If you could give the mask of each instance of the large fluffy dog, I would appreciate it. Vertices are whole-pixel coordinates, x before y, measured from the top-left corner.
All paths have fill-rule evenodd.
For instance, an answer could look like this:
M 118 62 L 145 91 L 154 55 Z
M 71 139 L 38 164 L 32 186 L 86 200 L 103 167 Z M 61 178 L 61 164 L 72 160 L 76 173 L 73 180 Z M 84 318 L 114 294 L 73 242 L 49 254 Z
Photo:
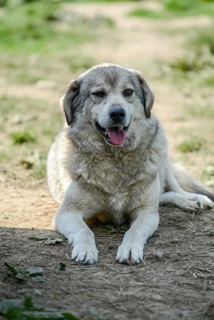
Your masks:
M 49 187 L 54 198 L 61 203 L 55 219 L 56 229 L 68 238 L 73 247 L 72 254 L 72 259 L 80 262 L 92 264 L 98 260 L 98 251 L 96 247 L 94 234 L 84 221 L 96 214 L 104 221 L 110 221 L 120 224 L 126 221 L 130 221 L 130 229 L 126 232 L 122 243 L 118 249 L 116 258 L 119 262 L 132 264 L 140 262 L 143 258 L 144 244 L 157 228 L 159 222 L 158 207 L 160 203 L 170 203 L 188 211 L 197 211 L 204 208 L 213 206 L 214 195 L 170 164 L 167 153 L 167 142 L 163 127 L 151 113 L 154 97 L 148 85 L 142 75 L 138 72 L 118 65 L 106 64 L 95 66 L 79 77 L 71 81 L 65 94 L 61 100 L 61 104 L 66 120 L 62 129 L 51 147 L 48 158 L 48 179 Z

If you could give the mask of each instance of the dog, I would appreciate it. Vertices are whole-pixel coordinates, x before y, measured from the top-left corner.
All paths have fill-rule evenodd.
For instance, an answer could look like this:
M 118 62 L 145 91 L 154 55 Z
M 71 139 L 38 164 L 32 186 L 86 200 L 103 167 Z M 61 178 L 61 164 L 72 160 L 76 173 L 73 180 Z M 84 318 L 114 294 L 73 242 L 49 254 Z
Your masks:
M 166 135 L 162 125 L 151 112 L 154 101 L 154 95 L 142 74 L 138 71 L 113 64 L 102 64 L 93 67 L 75 79 L 71 81 L 64 95 L 59 102 L 66 118 L 63 127 L 57 136 L 49 151 L 47 165 L 48 186 L 54 199 L 59 202 L 60 206 L 55 218 L 55 224 L 56 230 L 64 235 L 73 246 L 71 258 L 77 262 L 85 264 L 92 264 L 98 262 L 98 252 L 95 242 L 95 236 L 85 221 L 96 215 L 103 222 L 112 222 L 119 225 L 129 222 L 131 226 L 125 234 L 122 242 L 117 251 L 116 260 L 121 263 L 132 264 L 139 264 L 143 258 L 144 245 L 157 229 L 159 222 L 158 208 L 160 204 L 172 204 L 186 211 L 197 212 L 204 208 L 212 208 L 214 204 L 214 194 L 175 166 L 171 164 L 168 156 Z

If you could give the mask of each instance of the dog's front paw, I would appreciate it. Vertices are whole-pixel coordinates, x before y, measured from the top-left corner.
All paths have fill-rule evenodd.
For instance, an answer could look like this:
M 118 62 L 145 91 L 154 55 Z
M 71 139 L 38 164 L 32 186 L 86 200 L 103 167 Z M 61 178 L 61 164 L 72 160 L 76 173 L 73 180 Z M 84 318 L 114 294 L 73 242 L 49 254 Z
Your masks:
M 98 251 L 94 242 L 94 244 L 87 243 L 81 242 L 73 246 L 72 255 L 71 254 L 72 259 L 76 261 L 77 262 L 81 262 L 84 264 L 93 264 L 97 262 L 98 260 Z
M 72 260 L 75 260 L 76 262 L 80 262 L 84 264 L 93 264 L 97 262 L 98 260 L 98 251 L 96 247 L 94 236 L 92 232 L 91 231 L 89 232 L 80 232 L 73 238 L 75 239 L 70 238 L 69 241 L 72 245 L 73 247 L 71 256 Z
M 116 260 L 121 263 L 130 264 L 136 264 L 140 263 L 143 259 L 143 247 L 142 243 L 129 243 L 126 241 L 124 241 L 119 247 L 117 253 Z

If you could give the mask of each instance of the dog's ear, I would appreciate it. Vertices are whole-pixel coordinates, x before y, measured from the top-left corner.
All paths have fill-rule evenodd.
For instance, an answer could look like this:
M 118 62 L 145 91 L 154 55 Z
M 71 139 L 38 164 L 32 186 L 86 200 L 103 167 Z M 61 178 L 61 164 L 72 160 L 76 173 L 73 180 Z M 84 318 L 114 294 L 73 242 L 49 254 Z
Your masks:
M 146 117 L 149 118 L 150 118 L 151 114 L 151 110 L 153 106 L 154 100 L 154 95 L 150 88 L 145 79 L 140 72 L 137 71 L 136 73 L 141 85 L 143 96 L 143 103 L 145 111 Z
M 60 100 L 60 106 L 65 115 L 66 120 L 68 125 L 72 125 L 71 124 L 74 119 L 75 108 L 76 110 L 77 108 L 77 99 L 79 92 L 80 84 L 80 80 L 78 79 L 73 79 L 69 84 L 67 89 L 65 93 L 61 99 Z

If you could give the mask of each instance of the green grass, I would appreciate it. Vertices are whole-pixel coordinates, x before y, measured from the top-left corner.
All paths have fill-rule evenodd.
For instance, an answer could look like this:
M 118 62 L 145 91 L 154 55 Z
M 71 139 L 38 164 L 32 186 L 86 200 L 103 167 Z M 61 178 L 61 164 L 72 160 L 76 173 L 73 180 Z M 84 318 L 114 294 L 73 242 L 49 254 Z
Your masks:
M 12 8 L 7 8 L 0 17 L 0 27 L 1 51 L 5 50 L 18 53 L 33 53 L 37 52 L 49 54 L 53 52 L 53 50 L 57 50 L 77 45 L 87 40 L 92 40 L 92 34 L 89 28 L 87 28 L 81 23 L 75 26 L 68 26 L 62 32 L 58 26 L 59 21 L 55 17 L 55 12 L 60 9 L 59 4 L 51 1 L 38 1 L 29 3 Z
M 25 4 L 13 5 L 7 1 L 7 6 L 1 11 L 0 20 L 0 36 L 1 76 L 7 86 L 15 84 L 18 89 L 23 84 L 34 84 L 41 80 L 50 80 L 54 82 L 59 93 L 56 103 L 48 103 L 35 95 L 31 98 L 18 98 L 12 94 L 0 97 L 0 128 L 1 132 L 0 157 L 2 169 L 15 179 L 19 171 L 24 173 L 32 179 L 43 179 L 46 174 L 46 161 L 49 148 L 63 121 L 63 116 L 58 104 L 58 100 L 63 93 L 69 79 L 69 72 L 72 78 L 77 73 L 86 69 L 96 62 L 91 58 L 85 53 L 79 54 L 82 44 L 95 39 L 96 27 L 89 28 L 91 21 L 80 19 L 74 25 L 58 19 L 54 14 L 61 11 L 60 2 L 48 1 L 17 1 Z M 100 18 L 98 23 L 109 29 L 109 24 Z M 32 86 L 29 90 L 33 90 Z
M 214 28 L 214 24 L 210 27 L 206 27 L 198 29 L 197 28 L 197 32 L 194 32 L 191 36 L 188 41 L 190 47 L 194 49 L 203 48 L 201 47 L 206 47 L 211 54 L 214 55 L 214 31 L 213 33 Z M 213 5 L 214 7 L 214 2 Z
M 176 85 L 180 85 L 188 87 L 192 86 L 201 90 L 204 88 L 212 88 L 214 84 L 214 25 L 210 25 L 212 26 L 202 28 L 198 28 L 185 30 L 187 36 L 185 42 L 185 46 L 186 52 L 184 55 L 177 58 L 173 61 L 169 63 L 169 71 L 168 75 L 175 81 Z M 205 113 L 210 113 L 209 107 Z M 182 34 L 184 31 L 182 29 Z
M 35 135 L 30 132 L 25 130 L 26 131 L 21 131 L 13 132 L 11 135 L 12 140 L 14 144 L 18 144 L 29 143 L 29 142 L 34 143 L 36 142 L 36 138 Z
M 93 57 L 86 57 L 83 55 L 74 55 L 72 56 L 68 56 L 62 57 L 62 59 L 68 69 L 72 72 L 79 72 L 79 74 L 82 70 L 86 70 L 90 68 L 97 63 Z
M 12 153 L 7 150 L 0 150 L 0 163 L 7 162 L 11 160 L 13 156 Z
M 1 65 L 4 66 L 1 70 L 1 76 L 9 82 L 16 82 L 22 84 L 34 84 L 43 79 L 48 80 L 55 81 L 59 83 L 65 79 L 64 75 L 69 71 L 72 77 L 79 73 L 97 63 L 93 56 L 88 56 L 87 51 L 80 49 L 87 43 L 92 43 L 105 36 L 105 30 L 114 28 L 114 21 L 108 17 L 100 15 L 89 18 L 85 15 L 70 11 L 65 12 L 61 6 L 61 2 L 49 1 L 28 1 L 25 4 L 3 9 L 0 16 L 0 49 Z M 66 84 L 63 83 L 63 90 Z
M 214 87 L 214 71 L 213 73 L 209 75 L 209 74 L 204 77 L 203 81 L 204 85 L 208 86 L 209 87 Z M 212 108 L 212 111 L 210 110 L 213 117 L 214 112 L 214 108 Z
M 202 53 L 201 52 L 197 52 L 190 55 L 185 55 L 187 56 L 177 58 L 174 62 L 170 65 L 172 69 L 175 69 L 185 73 L 190 72 L 197 72 L 202 70 L 205 68 L 210 66 L 211 65 L 208 60 L 203 59 Z
M 15 9 L 6 9 L 5 13 L 1 16 L 0 21 L 1 25 L 0 32 L 1 44 L 4 49 L 11 50 L 18 49 L 22 51 L 40 49 L 45 43 L 49 43 L 49 39 L 57 35 L 50 21 L 51 14 L 57 9 L 57 5 L 49 2 L 47 3 L 34 3 L 16 7 Z
M 177 146 L 177 150 L 183 153 L 187 153 L 200 151 L 203 145 L 203 142 L 201 138 L 194 136 L 190 138 L 189 139 L 184 141 Z
M 48 80 L 55 83 L 56 89 L 62 94 L 69 80 L 97 63 L 94 57 L 86 55 L 88 53 L 83 51 L 80 55 L 79 49 L 77 51 L 77 47 L 71 51 L 68 49 L 61 51 L 61 48 L 50 54 L 50 56 L 39 53 L 32 54 L 26 55 L 19 54 L 15 55 L 9 52 L 3 52 L 1 56 L 1 62 L 4 67 L 1 71 L 2 77 L 6 78 L 10 83 L 29 84 L 35 84 L 41 80 Z
M 35 100 L 34 98 L 25 97 L 21 98 L 16 97 L 8 95 L 0 96 L 0 106 L 1 104 L 0 113 L 0 125 L 4 133 L 11 129 L 12 127 L 16 128 L 21 127 L 21 130 L 13 130 L 16 131 L 29 131 L 34 127 L 34 134 L 37 136 L 45 134 L 49 135 L 49 132 L 59 129 L 59 124 L 62 122 L 63 116 L 59 107 L 58 106 L 58 101 L 54 104 L 48 103 L 40 99 Z M 49 113 L 49 121 L 47 124 L 45 113 Z
M 203 118 L 214 119 L 214 109 L 212 103 L 207 103 L 207 102 L 202 105 L 203 104 L 196 104 L 187 106 L 183 109 L 185 109 L 185 113 L 188 117 L 189 114 L 191 117 L 198 118 Z
M 50 309 L 42 307 L 44 306 L 37 305 L 32 301 L 31 297 L 25 297 L 25 299 L 24 300 L 18 299 L 4 300 L 0 302 L 0 315 L 4 316 L 4 319 L 13 320 L 42 320 L 46 319 L 55 320 L 79 320 L 75 316 L 70 313 L 66 312 L 62 313 L 52 308 Z
M 207 4 L 208 6 L 208 2 L 199 0 L 163 0 L 163 2 L 165 9 L 174 12 L 179 12 L 183 13 L 188 12 L 192 12 L 195 10 L 200 10 L 198 9 L 204 6 L 205 9 Z
M 46 164 L 46 158 L 42 160 L 41 160 L 39 164 L 36 164 L 33 168 L 32 172 L 30 173 L 30 177 L 34 178 L 32 179 L 40 180 L 44 179 L 46 176 L 47 169 Z
M 202 175 L 202 179 L 205 181 L 214 181 L 214 163 L 212 163 L 203 171 Z M 214 230 L 213 232 L 213 237 L 214 235 Z
M 129 15 L 141 18 L 141 17 L 144 18 L 160 19 L 164 19 L 166 17 L 166 13 L 165 13 L 161 11 L 152 10 L 144 8 L 137 8 L 133 10 L 129 13 Z
M 27 98 L 19 98 L 7 96 L 0 97 L 1 112 L 0 122 L 1 132 L 0 157 L 2 168 L 7 168 L 9 160 L 10 162 L 10 170 L 14 170 L 18 169 L 25 170 L 26 174 L 35 179 L 41 179 L 45 177 L 46 173 L 46 161 L 49 148 L 62 123 L 63 116 L 57 103 L 55 105 L 42 100 L 38 100 Z M 49 114 L 47 118 L 45 116 Z
M 131 11 L 130 15 L 138 17 L 146 18 L 161 19 L 169 19 L 181 17 L 195 16 L 204 15 L 210 16 L 214 16 L 214 2 L 212 1 L 196 0 L 163 0 L 162 3 L 162 9 L 158 10 L 154 10 L 146 9 L 141 7 Z

